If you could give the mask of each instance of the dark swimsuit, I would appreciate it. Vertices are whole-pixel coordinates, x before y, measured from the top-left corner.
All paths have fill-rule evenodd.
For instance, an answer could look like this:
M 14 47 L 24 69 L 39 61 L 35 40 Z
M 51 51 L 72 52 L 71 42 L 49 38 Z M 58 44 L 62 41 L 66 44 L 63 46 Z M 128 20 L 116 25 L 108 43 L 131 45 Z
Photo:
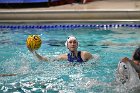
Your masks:
M 73 57 L 71 53 L 68 53 L 67 57 L 68 55 L 68 61 L 71 62 L 81 62 L 79 63 L 84 62 L 82 58 L 81 57 L 81 51 L 78 51 L 78 53 L 77 57 L 75 56 Z

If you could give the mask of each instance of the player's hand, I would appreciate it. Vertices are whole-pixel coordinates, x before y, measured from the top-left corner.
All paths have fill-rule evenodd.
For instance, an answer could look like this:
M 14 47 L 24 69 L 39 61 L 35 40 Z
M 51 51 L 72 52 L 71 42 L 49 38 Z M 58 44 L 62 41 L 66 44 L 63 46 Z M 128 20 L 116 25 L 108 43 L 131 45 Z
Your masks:
M 121 59 L 121 62 L 129 62 L 131 60 L 129 58 L 125 57 Z

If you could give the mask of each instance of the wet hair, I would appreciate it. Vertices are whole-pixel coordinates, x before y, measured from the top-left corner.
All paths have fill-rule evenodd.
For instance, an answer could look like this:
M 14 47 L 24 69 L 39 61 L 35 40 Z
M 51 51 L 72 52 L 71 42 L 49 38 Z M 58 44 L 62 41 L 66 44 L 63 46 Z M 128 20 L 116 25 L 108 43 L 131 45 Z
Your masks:
M 140 63 L 140 47 L 136 49 L 133 55 L 133 60 L 139 61 Z

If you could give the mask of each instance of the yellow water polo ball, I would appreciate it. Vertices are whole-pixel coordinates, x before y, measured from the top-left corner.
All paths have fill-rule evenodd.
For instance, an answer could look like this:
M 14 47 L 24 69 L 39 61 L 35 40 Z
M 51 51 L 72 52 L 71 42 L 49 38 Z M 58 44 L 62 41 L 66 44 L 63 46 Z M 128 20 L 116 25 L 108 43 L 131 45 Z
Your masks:
M 42 41 L 40 37 L 41 36 L 35 35 L 29 35 L 26 41 L 26 44 L 29 49 L 36 50 L 40 48 L 42 43 Z

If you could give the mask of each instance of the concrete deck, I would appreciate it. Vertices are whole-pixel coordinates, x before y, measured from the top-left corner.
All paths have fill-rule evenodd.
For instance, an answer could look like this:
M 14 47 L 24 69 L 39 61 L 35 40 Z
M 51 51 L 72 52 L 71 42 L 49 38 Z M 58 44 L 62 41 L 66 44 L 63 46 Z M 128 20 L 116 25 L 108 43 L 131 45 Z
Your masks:
M 29 8 L 11 9 L 0 9 L 0 22 L 14 22 L 12 21 L 20 22 L 24 22 L 29 21 L 27 22 L 40 21 L 51 22 L 56 21 L 54 22 L 76 21 L 115 21 L 119 21 L 117 20 L 124 21 L 140 21 L 140 1 L 130 1 L 124 0 L 126 1 L 120 0 L 112 1 L 107 0 L 105 1 L 95 1 L 84 4 L 80 4 L 76 3 L 64 5 L 48 7 L 34 8 Z

